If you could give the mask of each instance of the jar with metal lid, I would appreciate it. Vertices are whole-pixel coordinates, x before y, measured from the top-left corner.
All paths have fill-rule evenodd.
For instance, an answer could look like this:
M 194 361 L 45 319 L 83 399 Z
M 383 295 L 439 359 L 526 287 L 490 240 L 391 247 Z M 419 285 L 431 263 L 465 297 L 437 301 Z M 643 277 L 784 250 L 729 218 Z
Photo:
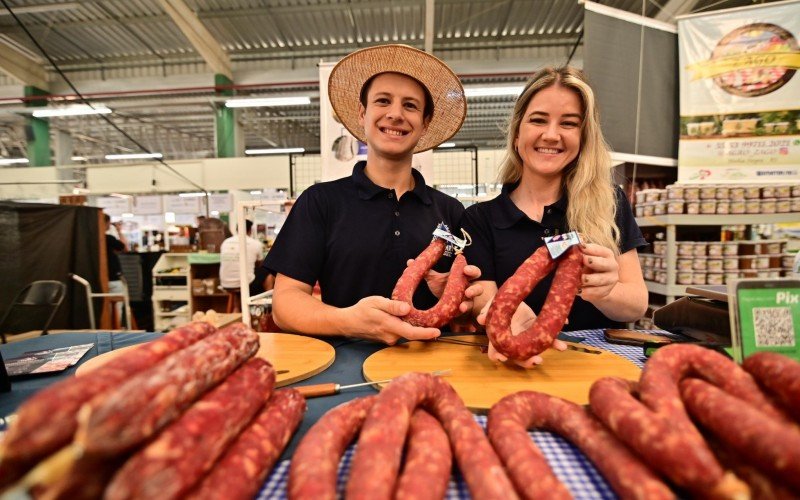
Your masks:
M 761 188 L 757 185 L 749 185 L 744 187 L 744 197 L 747 201 L 747 199 L 756 199 L 760 198 L 761 192 Z
M 707 251 L 709 256 L 722 256 L 723 254 L 724 242 L 710 242 L 707 247 Z
M 707 271 L 707 263 L 708 259 L 705 257 L 697 257 L 692 260 L 692 270 L 697 271 Z
M 760 213 L 761 207 L 760 199 L 748 199 L 745 203 L 746 207 L 745 208 L 745 213 L 750 214 L 756 214 Z
M 643 215 L 646 216 L 653 216 L 654 214 L 654 204 L 649 202 L 643 205 Z
M 779 198 L 776 203 L 776 213 L 790 213 L 792 206 L 792 198 Z
M 684 196 L 684 186 L 674 184 L 667 186 L 667 200 L 674 200 L 678 199 L 683 200 Z
M 729 213 L 732 214 L 744 214 L 746 211 L 746 200 L 733 200 L 730 202 Z
M 705 257 L 707 254 L 707 242 L 694 242 L 693 247 L 692 255 L 698 257 Z
M 706 283 L 707 277 L 707 273 L 705 272 L 694 272 L 692 278 L 692 284 L 701 285 L 707 284 Z
M 699 214 L 700 210 L 700 202 L 698 201 L 687 201 L 686 204 L 686 213 L 689 214 Z
M 762 187 L 761 188 L 761 198 L 774 198 L 775 196 L 775 187 L 771 185 L 767 185 Z
M 760 207 L 760 213 L 768 214 L 772 214 L 776 213 L 776 208 L 777 198 L 770 198 L 768 199 L 762 199 Z
M 705 199 L 700 201 L 700 214 L 716 214 L 717 201 L 714 199 Z
M 688 201 L 694 201 L 700 199 L 700 190 L 699 186 L 688 186 L 688 185 L 684 187 L 684 199 Z
M 722 272 L 724 268 L 723 267 L 724 262 L 722 257 L 718 258 L 708 258 L 707 263 L 707 270 L 710 272 Z
M 730 200 L 745 200 L 745 188 L 742 186 L 735 186 L 730 188 Z
M 653 203 L 654 208 L 653 213 L 653 214 L 657 216 L 660 215 L 664 215 L 666 211 L 666 206 L 667 202 L 665 201 L 658 201 Z
M 730 197 L 730 186 L 724 185 L 717 185 L 715 193 L 715 198 L 718 200 L 728 200 Z
M 729 200 L 716 200 L 716 213 L 719 214 L 726 215 L 730 213 L 730 209 L 731 203 Z
M 683 241 L 685 242 L 677 242 L 677 252 L 679 256 L 683 256 L 690 257 L 694 255 L 693 251 L 694 249 L 694 242 Z
M 671 199 L 667 201 L 667 214 L 680 214 L 684 213 L 684 209 L 685 203 L 683 199 Z
M 792 186 L 783 184 L 775 186 L 775 198 L 790 198 L 792 194 Z
M 711 285 L 720 285 L 724 284 L 724 273 L 710 272 L 706 276 L 706 284 Z

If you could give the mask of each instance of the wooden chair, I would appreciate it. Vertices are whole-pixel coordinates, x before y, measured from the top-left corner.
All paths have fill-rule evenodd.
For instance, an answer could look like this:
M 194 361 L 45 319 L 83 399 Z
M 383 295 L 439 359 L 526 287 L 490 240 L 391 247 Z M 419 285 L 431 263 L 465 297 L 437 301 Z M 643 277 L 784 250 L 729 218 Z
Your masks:
M 226 311 L 226 313 L 234 313 L 241 312 L 241 301 L 240 288 L 222 288 L 228 296 Z

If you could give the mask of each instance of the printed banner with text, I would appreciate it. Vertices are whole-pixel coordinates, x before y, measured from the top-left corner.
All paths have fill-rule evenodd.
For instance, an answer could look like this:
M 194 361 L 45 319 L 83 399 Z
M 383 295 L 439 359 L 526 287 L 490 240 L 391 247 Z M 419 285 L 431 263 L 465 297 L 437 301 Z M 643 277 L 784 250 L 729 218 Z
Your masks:
M 795 0 L 689 17 L 678 20 L 680 76 L 680 101 L 679 182 L 783 182 L 800 180 L 800 75 L 795 74 L 800 67 L 800 1 Z

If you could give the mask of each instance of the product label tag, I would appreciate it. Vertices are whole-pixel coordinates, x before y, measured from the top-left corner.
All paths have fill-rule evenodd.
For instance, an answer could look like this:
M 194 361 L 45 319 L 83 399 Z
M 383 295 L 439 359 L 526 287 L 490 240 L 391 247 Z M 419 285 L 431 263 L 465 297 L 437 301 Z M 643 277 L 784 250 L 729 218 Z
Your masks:
M 549 237 L 545 237 L 544 240 L 552 259 L 557 259 L 567 251 L 571 247 L 581 244 L 580 237 L 576 231 L 573 231 L 564 233 Z
M 471 239 L 468 234 L 462 229 L 464 239 L 456 238 L 450 231 L 448 226 L 444 222 L 440 222 L 437 226 L 433 233 L 433 237 L 442 239 L 449 243 L 445 249 L 444 256 L 450 257 L 454 254 L 460 254 L 466 246 L 467 246 L 471 243 Z

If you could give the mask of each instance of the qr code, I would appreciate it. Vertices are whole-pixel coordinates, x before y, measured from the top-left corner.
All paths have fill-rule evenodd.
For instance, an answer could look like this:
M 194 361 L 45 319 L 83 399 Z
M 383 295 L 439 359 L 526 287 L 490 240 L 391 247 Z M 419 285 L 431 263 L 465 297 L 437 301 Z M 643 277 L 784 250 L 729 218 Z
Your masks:
M 791 308 L 787 307 L 764 307 L 762 308 L 753 308 L 755 336 L 756 346 L 760 347 L 769 346 L 780 346 L 795 347 L 795 331 L 793 323 L 792 312 Z

